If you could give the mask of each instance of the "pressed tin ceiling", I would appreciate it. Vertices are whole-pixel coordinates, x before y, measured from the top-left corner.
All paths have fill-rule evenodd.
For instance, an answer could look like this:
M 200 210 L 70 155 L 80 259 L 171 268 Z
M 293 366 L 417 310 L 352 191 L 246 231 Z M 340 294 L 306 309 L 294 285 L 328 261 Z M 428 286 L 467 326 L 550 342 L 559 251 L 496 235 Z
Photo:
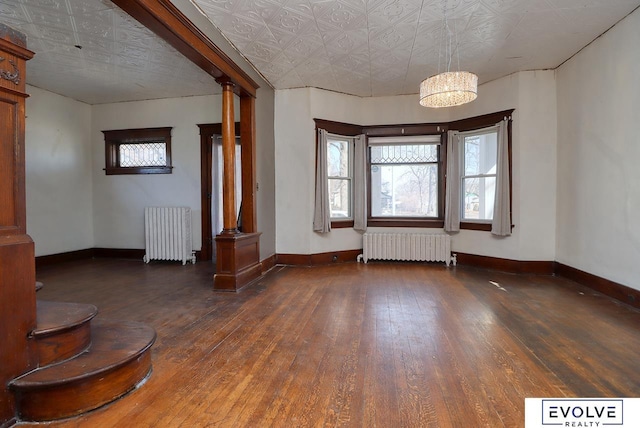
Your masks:
M 276 89 L 316 87 L 361 96 L 417 94 L 420 81 L 444 68 L 443 57 L 439 56 L 443 14 L 442 0 L 191 0 L 240 52 Z M 107 0 L 0 0 L 1 22 L 27 34 L 29 48 L 37 54 L 28 64 L 27 83 L 92 104 L 121 101 L 207 94 L 220 91 L 213 79 Z M 460 68 L 477 73 L 481 84 L 518 71 L 555 68 L 639 6 L 640 0 L 447 0 L 448 18 L 458 38 Z
M 221 92 L 219 85 L 206 73 L 145 27 L 108 0 L 0 0 L 0 22 L 26 34 L 28 48 L 36 53 L 33 59 L 27 62 L 27 83 L 35 86 L 91 104 L 209 94 Z
M 268 80 L 277 89 L 311 86 L 362 96 L 379 96 L 417 93 L 419 84 L 425 78 L 438 72 L 443 12 L 443 0 L 192 0 L 209 19 Z M 637 0 L 448 0 L 447 17 L 458 38 L 460 68 L 478 74 L 480 84 L 518 71 L 555 68 L 640 5 Z M 441 72 L 446 66 L 441 58 Z

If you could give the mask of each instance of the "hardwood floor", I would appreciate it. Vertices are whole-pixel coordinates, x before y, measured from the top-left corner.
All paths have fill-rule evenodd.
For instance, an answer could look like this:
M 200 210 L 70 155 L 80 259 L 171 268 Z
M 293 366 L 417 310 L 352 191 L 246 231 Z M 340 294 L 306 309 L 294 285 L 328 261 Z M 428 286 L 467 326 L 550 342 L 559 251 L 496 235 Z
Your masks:
M 44 283 L 39 299 L 91 303 L 99 308 L 99 317 L 144 322 L 156 328 L 158 337 L 152 353 L 153 374 L 144 385 L 121 400 L 82 417 L 38 426 L 73 427 L 292 427 L 331 426 L 382 427 L 523 427 L 525 397 L 640 397 L 640 372 L 637 367 L 640 346 L 640 312 L 567 280 L 553 277 L 513 275 L 461 267 L 396 263 L 340 264 L 310 268 L 276 267 L 266 277 L 238 294 L 212 292 L 212 265 L 149 264 L 127 260 L 96 259 L 41 268 L 36 278 Z

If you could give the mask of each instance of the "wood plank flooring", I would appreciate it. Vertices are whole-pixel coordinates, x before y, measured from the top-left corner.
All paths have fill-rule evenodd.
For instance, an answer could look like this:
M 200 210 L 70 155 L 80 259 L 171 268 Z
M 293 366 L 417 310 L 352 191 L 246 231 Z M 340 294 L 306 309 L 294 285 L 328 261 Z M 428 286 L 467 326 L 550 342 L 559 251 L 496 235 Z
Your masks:
M 169 263 L 144 264 L 138 261 L 98 259 L 41 268 L 36 278 L 46 286 L 37 294 L 41 299 L 96 304 L 100 317 L 143 322 L 155 327 L 159 336 L 152 352 L 153 374 L 144 385 L 121 400 L 82 417 L 44 425 L 56 427 L 515 427 L 524 426 L 524 397 L 639 397 L 640 312 L 567 280 L 552 277 L 513 275 L 461 267 L 449 268 L 436 264 L 375 263 L 363 264 L 349 263 L 310 268 L 276 267 L 265 278 L 238 294 L 212 292 L 213 265 L 205 263 L 185 266 Z

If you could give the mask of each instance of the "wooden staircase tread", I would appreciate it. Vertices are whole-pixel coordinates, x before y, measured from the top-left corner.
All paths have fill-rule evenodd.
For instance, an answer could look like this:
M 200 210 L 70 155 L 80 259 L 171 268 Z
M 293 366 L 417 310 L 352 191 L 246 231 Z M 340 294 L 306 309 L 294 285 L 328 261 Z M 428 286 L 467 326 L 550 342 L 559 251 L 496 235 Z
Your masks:
M 90 304 L 72 303 L 44 301 L 37 299 L 37 326 L 33 333 L 34 336 L 39 337 L 55 334 L 66 330 L 75 328 L 89 321 L 94 318 L 98 311 L 96 306 Z
M 87 351 L 69 360 L 32 371 L 12 381 L 12 388 L 19 390 L 25 390 L 35 388 L 46 388 L 83 381 L 118 368 L 137 358 L 151 347 L 157 337 L 154 329 L 143 324 L 132 322 L 103 322 L 95 319 L 92 324 L 91 345 Z

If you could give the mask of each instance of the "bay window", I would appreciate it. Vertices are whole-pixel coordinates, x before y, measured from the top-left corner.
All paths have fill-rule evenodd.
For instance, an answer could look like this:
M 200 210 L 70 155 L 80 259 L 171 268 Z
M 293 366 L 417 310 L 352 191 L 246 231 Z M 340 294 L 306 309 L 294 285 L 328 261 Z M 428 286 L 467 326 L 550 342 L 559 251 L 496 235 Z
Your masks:
M 443 228 L 449 232 L 457 232 L 461 229 L 490 231 L 497 236 L 511 235 L 511 116 L 513 109 L 444 123 L 362 126 L 314 118 L 318 135 L 317 157 L 316 172 L 316 197 L 314 213 L 314 231 L 322 233 L 330 232 L 331 227 L 351 227 L 362 232 L 368 227 L 410 227 Z

